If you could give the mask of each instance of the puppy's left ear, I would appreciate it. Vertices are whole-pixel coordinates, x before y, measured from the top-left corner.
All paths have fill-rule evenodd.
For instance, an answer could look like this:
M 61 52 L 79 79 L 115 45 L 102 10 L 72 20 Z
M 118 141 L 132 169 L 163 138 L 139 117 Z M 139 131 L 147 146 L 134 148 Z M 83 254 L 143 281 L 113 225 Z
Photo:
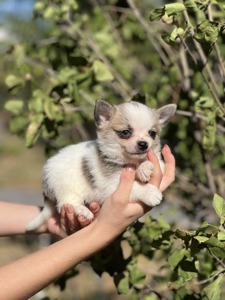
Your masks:
M 159 121 L 159 124 L 161 128 L 167 125 L 175 114 L 177 107 L 178 106 L 174 104 L 170 104 L 165 106 L 164 106 L 158 109 L 157 110 L 158 117 Z
M 107 102 L 103 100 L 97 100 L 95 105 L 94 114 L 95 121 L 98 127 L 101 128 L 105 127 L 108 123 L 114 113 L 115 109 L 114 107 Z

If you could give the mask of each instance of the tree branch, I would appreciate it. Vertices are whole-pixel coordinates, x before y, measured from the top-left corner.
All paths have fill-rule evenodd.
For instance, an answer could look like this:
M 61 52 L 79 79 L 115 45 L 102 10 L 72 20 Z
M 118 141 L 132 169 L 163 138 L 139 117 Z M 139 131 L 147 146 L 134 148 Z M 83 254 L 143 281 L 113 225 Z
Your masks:
M 164 64 L 164 65 L 168 66 L 169 65 L 169 61 L 168 59 L 152 35 L 152 34 L 149 28 L 149 24 L 146 21 L 142 16 L 140 12 L 136 6 L 133 0 L 127 0 L 127 2 L 131 9 L 132 9 L 133 13 L 139 21 L 140 23 L 143 27 L 147 37 L 150 42 L 156 51 L 159 55 Z

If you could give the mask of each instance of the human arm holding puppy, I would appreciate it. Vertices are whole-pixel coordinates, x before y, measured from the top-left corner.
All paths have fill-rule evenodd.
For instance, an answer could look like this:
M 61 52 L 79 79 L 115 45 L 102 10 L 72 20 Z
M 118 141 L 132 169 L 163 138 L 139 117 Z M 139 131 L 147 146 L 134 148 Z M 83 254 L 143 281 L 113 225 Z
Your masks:
M 21 235 L 26 234 L 26 227 L 27 223 L 39 213 L 40 207 L 33 205 L 20 204 L 0 201 L 0 236 L 4 236 Z M 81 216 L 77 217 L 74 213 L 73 205 L 63 205 L 60 215 L 57 212 L 51 217 L 41 226 L 31 233 L 35 234 L 50 233 L 58 236 L 59 237 L 64 238 L 69 235 L 89 224 L 90 222 L 85 219 Z M 96 202 L 94 202 L 89 205 L 89 208 L 95 216 L 99 213 L 100 209 L 100 205 Z
M 5 278 L 1 282 L 0 299 L 25 299 L 36 293 L 62 274 L 79 263 L 106 246 L 136 220 L 150 209 L 143 202 L 129 203 L 129 197 L 135 177 L 135 170 L 131 167 L 127 167 L 121 172 L 120 183 L 117 189 L 110 198 L 105 201 L 98 215 L 90 225 L 63 239 L 39 251 L 0 268 L 0 278 Z M 162 191 L 166 189 L 174 180 L 175 166 L 174 158 L 168 147 L 164 147 L 162 152 L 165 160 L 165 170 L 163 175 L 161 172 L 158 160 L 152 151 L 147 154 L 149 158 L 155 166 L 150 183 L 156 186 Z

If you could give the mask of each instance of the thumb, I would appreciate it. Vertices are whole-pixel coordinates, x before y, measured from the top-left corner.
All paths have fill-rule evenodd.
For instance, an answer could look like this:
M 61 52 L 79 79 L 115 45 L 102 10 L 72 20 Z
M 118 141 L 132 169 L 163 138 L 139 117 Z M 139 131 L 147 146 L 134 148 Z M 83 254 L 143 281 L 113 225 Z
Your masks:
M 132 186 L 134 182 L 135 178 L 135 167 L 131 165 L 130 165 L 123 167 L 120 177 L 120 182 L 118 187 L 114 193 L 115 200 L 116 199 L 124 199 L 128 200 L 131 192 Z

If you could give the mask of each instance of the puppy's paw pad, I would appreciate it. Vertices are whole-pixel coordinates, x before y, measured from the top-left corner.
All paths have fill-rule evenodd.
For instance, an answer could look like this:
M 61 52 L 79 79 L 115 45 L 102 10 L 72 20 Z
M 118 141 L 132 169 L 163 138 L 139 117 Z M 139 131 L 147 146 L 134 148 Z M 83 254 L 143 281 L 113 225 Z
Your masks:
M 139 180 L 144 183 L 148 182 L 149 181 L 151 176 L 153 172 L 154 166 L 150 161 L 146 161 L 142 163 L 138 168 L 136 172 L 136 175 Z
M 92 220 L 94 217 L 93 213 L 85 206 L 83 205 L 76 205 L 78 206 L 74 206 L 74 210 L 76 215 L 81 216 L 82 216 L 88 220 Z

